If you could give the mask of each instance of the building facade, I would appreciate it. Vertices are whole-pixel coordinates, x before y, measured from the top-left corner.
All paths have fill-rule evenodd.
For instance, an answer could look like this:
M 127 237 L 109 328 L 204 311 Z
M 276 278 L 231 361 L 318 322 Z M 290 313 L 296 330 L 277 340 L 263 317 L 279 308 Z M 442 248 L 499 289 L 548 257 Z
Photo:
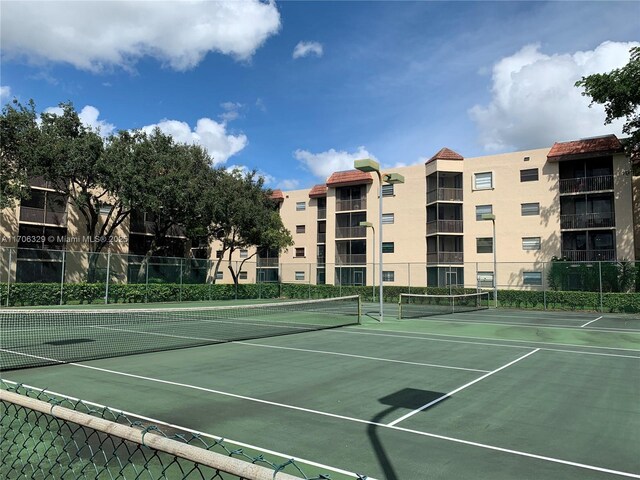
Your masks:
M 463 286 L 537 287 L 544 283 L 546 264 L 556 257 L 575 262 L 634 261 L 640 253 L 639 202 L 633 200 L 634 182 L 638 199 L 640 179 L 632 177 L 631 165 L 618 139 L 614 135 L 553 144 L 553 147 L 468 158 L 444 147 L 423 164 L 393 169 L 404 177 L 404 184 L 382 184 L 383 212 L 379 212 L 379 184 L 377 176 L 355 170 L 333 173 L 325 183 L 308 189 L 273 193 L 286 228 L 291 232 L 295 244 L 285 252 L 240 250 L 234 254 L 233 262 L 247 261 L 239 276 L 240 282 L 297 282 L 318 284 L 369 285 L 378 284 L 379 241 L 382 232 L 383 282 L 390 285 Z M 54 281 L 66 275 L 72 281 L 82 281 L 89 261 L 89 243 L 69 240 L 83 237 L 81 216 L 64 197 L 40 179 L 32 179 L 31 197 L 16 207 L 0 212 L 0 235 L 3 248 L 0 276 L 13 282 Z M 163 257 L 184 257 L 178 261 L 158 260 L 154 278 L 167 282 L 190 271 L 190 283 L 213 281 L 229 283 L 233 280 L 223 260 L 215 274 L 219 251 L 215 243 L 205 248 L 191 248 L 179 228 L 169 233 Z M 142 271 L 144 253 L 150 240 L 153 220 L 137 211 L 114 232 L 120 240 L 104 250 L 115 255 L 107 269 L 125 283 L 148 281 L 149 269 Z M 382 231 L 378 222 L 382 213 Z

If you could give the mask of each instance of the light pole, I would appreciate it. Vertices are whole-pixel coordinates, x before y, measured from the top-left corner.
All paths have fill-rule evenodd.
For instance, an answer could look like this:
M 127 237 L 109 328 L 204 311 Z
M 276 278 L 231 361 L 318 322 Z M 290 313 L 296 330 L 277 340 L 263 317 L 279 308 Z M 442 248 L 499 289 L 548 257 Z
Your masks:
M 372 253 L 373 254 L 372 261 L 372 298 L 375 303 L 375 248 L 376 244 L 375 239 L 375 228 L 372 222 L 364 221 L 359 223 L 359 226 L 369 228 L 371 228 L 373 232 L 373 239 L 372 246 L 373 244 Z
M 371 159 L 361 159 L 354 162 L 355 169 L 365 172 L 376 172 L 379 182 L 379 257 L 379 321 L 382 322 L 384 317 L 383 302 L 383 254 L 382 250 L 383 240 L 383 230 L 382 226 L 383 212 L 383 201 L 382 188 L 383 182 L 391 184 L 404 183 L 404 176 L 395 173 L 385 174 L 381 174 L 379 163 Z
M 494 304 L 497 309 L 498 304 L 497 295 L 497 272 L 496 249 L 496 233 L 495 222 L 496 216 L 493 214 L 482 214 L 482 220 L 490 220 L 492 223 L 493 238 L 492 242 L 493 258 L 493 271 L 494 280 L 493 278 L 494 290 Z

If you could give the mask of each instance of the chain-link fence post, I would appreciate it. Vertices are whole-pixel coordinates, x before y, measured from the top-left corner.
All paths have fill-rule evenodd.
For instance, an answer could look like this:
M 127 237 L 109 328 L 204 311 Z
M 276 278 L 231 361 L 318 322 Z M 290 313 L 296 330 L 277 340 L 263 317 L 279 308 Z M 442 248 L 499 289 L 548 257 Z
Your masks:
M 546 288 L 547 284 L 546 279 L 546 262 L 542 262 L 542 271 L 543 299 L 543 307 L 545 311 L 547 309 Z
M 9 307 L 10 303 L 10 289 L 11 283 L 12 261 L 12 250 L 10 247 L 9 252 L 8 262 L 7 275 L 7 291 L 6 306 Z
M 110 270 L 111 252 L 108 252 L 107 255 L 106 277 L 105 282 L 105 298 L 104 300 L 105 304 L 108 304 L 109 294 L 110 272 Z
M 603 307 L 603 291 L 602 270 L 602 261 L 598 261 L 599 271 L 599 286 L 600 312 L 602 313 L 604 312 Z
M 151 260 L 150 256 L 145 265 L 145 303 L 148 303 L 149 293 L 149 281 L 148 283 L 149 277 L 149 265 Z
M 59 304 L 61 305 L 63 304 L 64 286 L 64 280 L 66 268 L 66 252 L 64 249 L 62 252 L 62 263 L 61 272 L 60 293 L 60 299 Z
M 180 303 L 182 300 L 183 280 L 183 275 L 184 267 L 183 269 L 184 263 L 184 258 L 180 258 L 180 262 L 179 287 L 179 299 Z

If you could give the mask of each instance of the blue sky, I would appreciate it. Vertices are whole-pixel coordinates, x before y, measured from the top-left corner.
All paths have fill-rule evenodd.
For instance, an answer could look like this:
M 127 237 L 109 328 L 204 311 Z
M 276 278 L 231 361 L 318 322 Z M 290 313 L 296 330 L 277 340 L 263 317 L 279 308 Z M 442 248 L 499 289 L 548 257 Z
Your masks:
M 583 75 L 617 68 L 628 62 L 628 50 L 640 40 L 640 2 L 283 2 L 279 3 L 239 2 L 18 2 L 1 1 L 1 83 L 3 104 L 15 97 L 24 102 L 33 97 L 40 111 L 70 99 L 86 123 L 101 128 L 102 134 L 121 129 L 160 127 L 180 140 L 200 143 L 210 151 L 217 165 L 240 166 L 261 171 L 272 188 L 305 188 L 323 181 L 331 171 L 350 168 L 355 158 L 371 156 L 387 167 L 420 163 L 445 145 L 467 157 L 512 150 L 543 147 L 559 141 L 609 133 L 620 134 L 621 122 L 604 127 L 602 108 L 590 108 L 573 83 Z

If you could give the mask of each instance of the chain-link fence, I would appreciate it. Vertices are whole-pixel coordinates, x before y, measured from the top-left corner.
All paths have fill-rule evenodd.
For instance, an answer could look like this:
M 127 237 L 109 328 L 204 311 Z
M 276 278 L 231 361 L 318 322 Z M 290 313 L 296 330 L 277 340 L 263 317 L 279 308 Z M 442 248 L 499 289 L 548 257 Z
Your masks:
M 133 478 L 140 479 L 233 479 L 262 480 L 327 479 L 326 473 L 309 477 L 299 463 L 291 459 L 279 459 L 247 451 L 221 439 L 149 424 L 122 412 L 82 401 L 65 398 L 40 390 L 0 380 L 0 401 L 3 411 L 0 422 L 3 434 L 0 446 L 0 477 L 8 480 L 22 478 L 95 479 Z M 356 476 L 360 480 L 366 480 L 366 476 Z
M 275 258 L 223 261 L 193 258 L 151 257 L 124 254 L 0 248 L 0 302 L 1 306 L 71 304 L 79 303 L 168 302 L 248 298 L 256 299 L 281 297 L 312 298 L 358 294 L 366 300 L 377 301 L 379 297 L 380 264 L 363 263 L 347 265 L 324 263 L 310 263 L 303 258 L 281 262 Z M 459 293 L 473 291 L 485 291 L 497 293 L 498 304 L 504 306 L 543 308 L 582 308 L 600 310 L 640 311 L 636 297 L 640 291 L 640 262 L 612 261 L 576 262 L 559 260 L 546 262 L 472 262 L 445 265 L 426 263 L 384 263 L 382 273 L 385 301 L 394 301 L 399 293 Z

